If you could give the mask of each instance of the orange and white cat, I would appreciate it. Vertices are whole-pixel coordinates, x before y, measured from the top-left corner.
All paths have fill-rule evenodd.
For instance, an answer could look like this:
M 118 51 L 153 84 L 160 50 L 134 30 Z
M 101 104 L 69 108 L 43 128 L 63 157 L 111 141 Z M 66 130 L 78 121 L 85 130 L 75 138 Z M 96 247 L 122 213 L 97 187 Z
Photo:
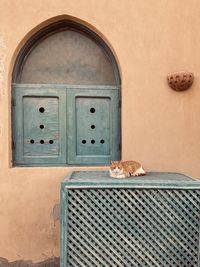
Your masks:
M 132 176 L 142 176 L 146 174 L 145 170 L 144 169 L 140 163 L 135 161 L 111 161 L 111 165 L 109 170 L 110 174 L 111 177 L 118 178 L 124 178 Z

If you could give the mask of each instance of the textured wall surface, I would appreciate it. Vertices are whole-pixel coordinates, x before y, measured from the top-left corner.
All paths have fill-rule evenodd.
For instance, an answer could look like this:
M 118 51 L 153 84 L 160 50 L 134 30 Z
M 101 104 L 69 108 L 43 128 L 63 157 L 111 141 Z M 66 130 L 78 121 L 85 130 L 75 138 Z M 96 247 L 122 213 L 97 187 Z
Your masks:
M 6 47 L 4 39 L 4 34 L 0 33 L 0 87 L 1 91 L 3 90 L 4 73 L 5 71 L 6 51 L 5 52 L 6 48 Z M 0 93 L 5 93 L 5 91 L 2 92 Z
M 33 263 L 32 261 L 27 261 L 19 260 L 11 262 L 3 258 L 0 258 L 0 267 L 59 267 L 59 258 L 51 258 L 47 260 L 40 262 Z
M 41 262 L 50 258 L 59 256 L 59 222 L 55 206 L 58 208 L 60 183 L 64 176 L 72 170 L 94 169 L 95 168 L 57 167 L 50 168 L 44 167 L 12 167 L 11 132 L 11 74 L 18 51 L 27 39 L 42 26 L 66 16 L 72 16 L 100 34 L 111 48 L 116 56 L 121 71 L 122 81 L 122 158 L 140 160 L 147 171 L 169 171 L 182 172 L 200 178 L 200 170 L 199 166 L 200 156 L 200 106 L 199 102 L 200 96 L 200 46 L 200 2 L 196 0 L 156 0 L 152 1 L 130 0 L 76 0 L 72 1 L 54 0 L 33 1 L 23 0 L 0 0 L 1 11 L 0 22 L 0 238 L 0 257 L 6 258 L 10 262 L 21 260 L 30 260 L 34 262 Z M 188 91 L 177 93 L 168 87 L 166 77 L 168 73 L 182 70 L 194 72 L 195 76 L 194 84 Z

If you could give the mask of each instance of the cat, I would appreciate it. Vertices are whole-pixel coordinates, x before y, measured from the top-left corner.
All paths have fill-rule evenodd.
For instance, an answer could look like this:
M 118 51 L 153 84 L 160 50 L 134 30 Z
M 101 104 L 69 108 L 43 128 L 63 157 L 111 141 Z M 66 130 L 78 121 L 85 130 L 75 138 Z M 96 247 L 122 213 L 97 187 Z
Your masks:
M 142 176 L 146 174 L 145 170 L 144 169 L 140 163 L 135 161 L 111 161 L 111 165 L 109 171 L 111 177 L 118 178 L 124 178 L 132 176 Z

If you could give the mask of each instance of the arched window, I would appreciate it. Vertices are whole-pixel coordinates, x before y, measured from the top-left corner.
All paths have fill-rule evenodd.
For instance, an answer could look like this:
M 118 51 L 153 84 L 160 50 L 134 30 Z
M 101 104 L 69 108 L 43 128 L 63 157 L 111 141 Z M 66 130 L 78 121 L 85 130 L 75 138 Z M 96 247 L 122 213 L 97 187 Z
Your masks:
M 13 156 L 15 165 L 49 165 L 74 164 L 78 165 L 107 164 L 112 159 L 120 159 L 120 77 L 118 67 L 112 52 L 107 45 L 97 34 L 81 24 L 72 21 L 64 20 L 52 24 L 42 29 L 32 36 L 21 49 L 15 63 L 12 80 L 13 84 Z

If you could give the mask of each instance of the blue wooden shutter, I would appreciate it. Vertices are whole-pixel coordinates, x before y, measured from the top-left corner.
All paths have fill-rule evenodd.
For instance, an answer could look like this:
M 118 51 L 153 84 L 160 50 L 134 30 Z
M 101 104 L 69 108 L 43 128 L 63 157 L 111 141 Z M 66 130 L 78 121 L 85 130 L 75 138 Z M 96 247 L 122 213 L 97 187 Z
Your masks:
M 67 113 L 68 121 L 67 119 L 68 142 L 68 164 L 108 164 L 111 159 L 119 159 L 120 155 L 119 147 L 120 145 L 120 130 L 119 123 L 120 119 L 119 102 L 119 90 L 108 86 L 106 87 L 99 86 L 99 87 L 76 88 L 68 89 L 67 98 Z
M 19 85 L 14 87 L 14 99 L 15 101 L 13 114 L 14 118 L 14 140 L 15 144 L 14 155 L 14 160 L 16 164 L 29 165 L 33 165 L 58 163 L 66 163 L 66 89 L 55 85 L 49 86 L 21 86 Z
M 116 87 L 108 86 L 87 86 L 71 87 L 63 85 L 15 85 L 14 90 L 14 98 L 15 102 L 13 110 L 14 124 L 13 140 L 15 144 L 14 155 L 14 163 L 17 165 L 55 165 L 64 164 L 87 165 L 95 165 L 109 164 L 111 159 L 120 159 L 120 120 L 119 91 Z

